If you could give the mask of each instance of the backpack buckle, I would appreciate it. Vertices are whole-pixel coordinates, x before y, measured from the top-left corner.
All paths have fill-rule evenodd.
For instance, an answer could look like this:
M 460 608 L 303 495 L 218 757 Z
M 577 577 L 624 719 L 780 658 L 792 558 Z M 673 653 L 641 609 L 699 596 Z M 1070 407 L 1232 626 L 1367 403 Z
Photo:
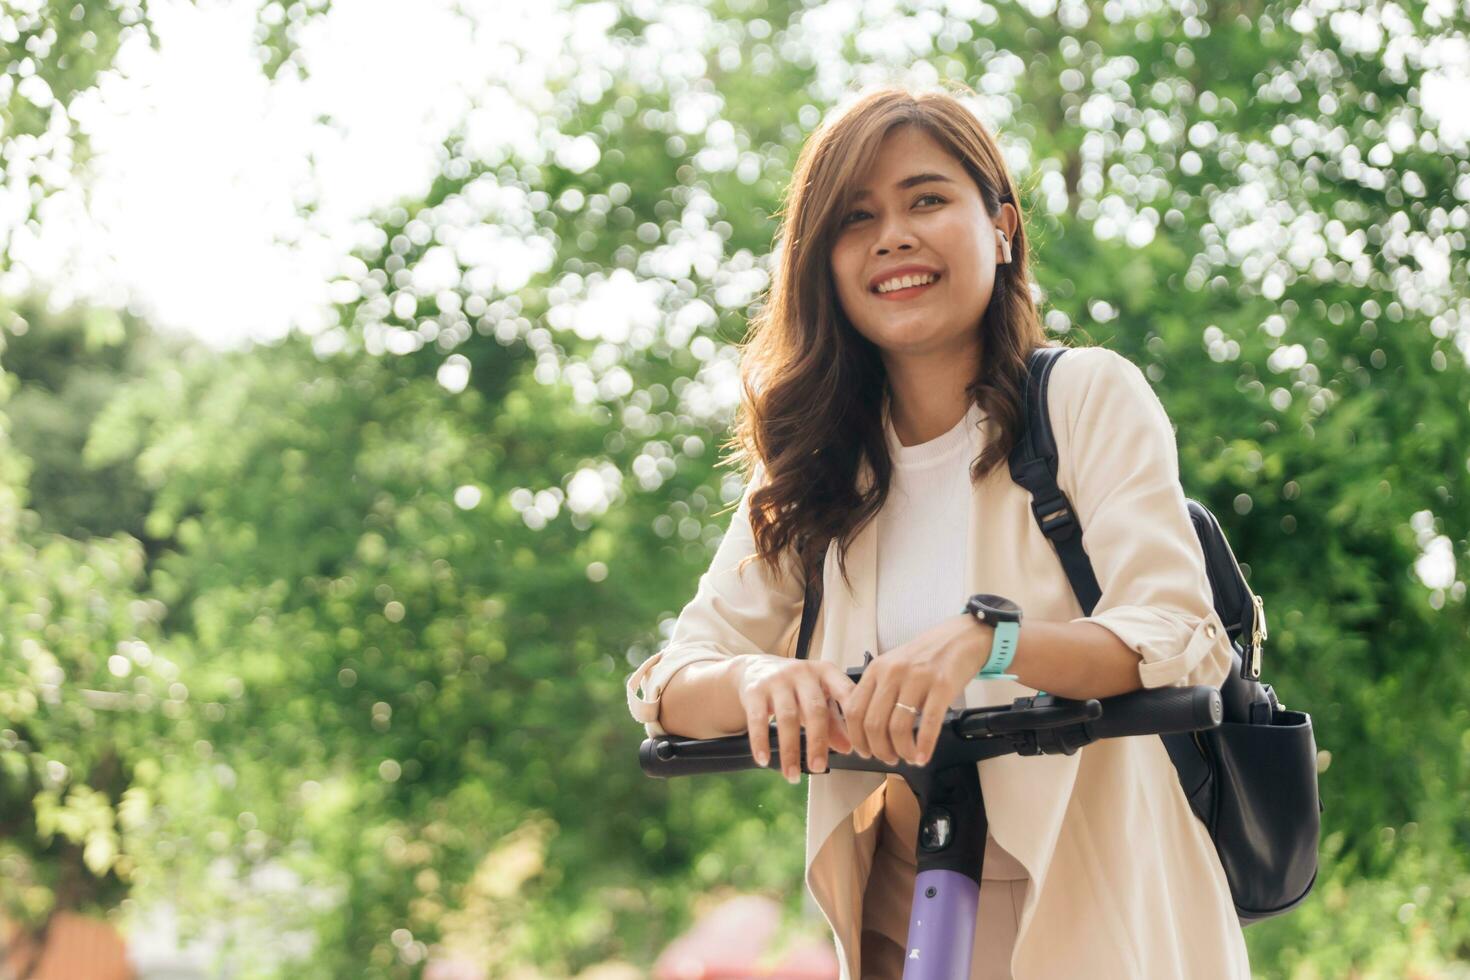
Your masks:
M 1032 508 L 1041 529 L 1048 538 L 1063 539 L 1070 538 L 1079 525 L 1067 499 L 1063 495 L 1043 501 L 1032 500 Z

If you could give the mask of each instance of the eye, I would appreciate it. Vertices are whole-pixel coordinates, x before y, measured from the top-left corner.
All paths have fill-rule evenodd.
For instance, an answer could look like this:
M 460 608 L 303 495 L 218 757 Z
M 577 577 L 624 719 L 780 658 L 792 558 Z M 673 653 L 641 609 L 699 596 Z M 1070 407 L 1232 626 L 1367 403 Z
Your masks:
M 923 203 L 927 199 L 931 199 L 940 204 L 945 203 L 945 199 L 938 194 L 931 192 L 921 195 L 915 202 L 916 206 Z M 844 227 L 856 219 L 857 215 L 864 215 L 869 214 L 865 211 L 861 210 L 855 210 L 844 217 L 839 223 L 839 227 Z

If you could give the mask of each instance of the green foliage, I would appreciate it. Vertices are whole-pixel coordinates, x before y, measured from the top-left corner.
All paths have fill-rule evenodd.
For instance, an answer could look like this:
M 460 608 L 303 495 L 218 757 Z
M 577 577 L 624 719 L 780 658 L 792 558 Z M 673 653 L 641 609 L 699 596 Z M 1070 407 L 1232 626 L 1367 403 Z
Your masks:
M 139 865 L 139 833 L 150 820 L 149 800 L 158 766 L 148 762 L 165 731 L 175 734 L 187 695 L 176 664 L 157 652 L 162 603 L 143 594 L 144 553 L 137 540 L 123 535 L 79 541 L 41 530 L 38 514 L 25 508 L 29 463 L 12 446 L 5 404 L 16 384 L 13 377 L 0 371 L 0 594 L 6 598 L 0 612 L 0 881 L 0 912 L 29 926 L 41 924 L 55 907 L 108 910 L 123 896 Z
M 182 355 L 181 342 L 153 332 L 135 320 L 108 310 L 80 309 L 54 314 L 32 297 L 8 310 L 10 331 L 3 357 L 5 367 L 14 379 L 17 390 L 6 406 L 16 450 L 33 464 L 28 486 L 28 505 L 40 519 L 40 529 L 74 538 L 109 537 L 120 532 L 138 540 L 145 537 L 142 519 L 149 509 L 148 491 L 129 459 L 97 467 L 87 460 L 86 447 L 94 420 L 119 387 L 142 372 L 143 365 L 155 361 L 169 361 Z

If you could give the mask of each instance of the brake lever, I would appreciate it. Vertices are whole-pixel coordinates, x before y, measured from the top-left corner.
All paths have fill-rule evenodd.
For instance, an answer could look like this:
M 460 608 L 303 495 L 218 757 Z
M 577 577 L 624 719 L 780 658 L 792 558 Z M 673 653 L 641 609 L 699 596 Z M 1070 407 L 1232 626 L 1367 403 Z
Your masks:
M 1053 701 L 1049 704 L 1036 704 L 1041 696 L 1017 698 L 1008 706 L 1000 706 L 974 711 L 961 720 L 958 733 L 963 737 L 975 737 L 1052 729 L 1096 720 L 1102 716 L 1103 710 L 1097 698 L 1082 700 L 1061 699 L 1059 703 L 1052 695 L 1044 695 Z
M 864 662 L 860 667 L 848 668 L 845 672 L 848 677 L 856 683 L 860 682 L 865 670 L 875 657 L 870 651 L 864 650 Z

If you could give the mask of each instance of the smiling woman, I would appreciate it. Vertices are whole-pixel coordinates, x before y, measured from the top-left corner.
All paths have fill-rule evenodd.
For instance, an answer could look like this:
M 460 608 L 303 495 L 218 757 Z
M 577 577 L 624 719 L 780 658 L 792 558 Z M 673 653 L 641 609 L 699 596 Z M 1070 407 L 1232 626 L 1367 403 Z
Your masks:
M 1002 471 L 1023 425 L 1022 394 L 1029 355 L 1048 345 L 1028 285 L 1024 224 L 1001 152 L 980 121 L 953 95 L 884 89 L 859 99 L 811 135 L 793 173 L 778 274 L 743 354 L 744 395 L 733 444 L 751 467 L 744 495 L 698 592 L 680 613 L 668 644 L 628 679 L 629 710 L 652 734 L 710 738 L 746 731 L 757 764 L 769 765 L 773 716 L 782 771 L 799 781 L 803 736 L 809 782 L 806 883 L 834 931 L 844 980 L 897 980 L 904 971 L 921 810 L 905 778 L 826 768 L 829 751 L 925 765 L 948 708 L 1005 703 L 1043 690 L 1067 698 L 1109 697 L 1145 686 L 1220 684 L 1231 656 L 1180 485 L 1173 428 L 1141 370 L 1112 350 L 1074 349 L 1047 376 L 1058 485 L 1070 503 L 1034 513 L 1030 492 Z M 974 877 L 980 884 L 969 980 L 1063 976 L 1248 978 L 1245 946 L 1218 854 L 1185 798 L 1160 740 L 1120 739 L 1063 757 L 985 759 L 977 771 L 990 821 Z M 1073 507 L 1103 594 L 1086 615 L 1037 516 L 1065 513 Z M 807 582 L 824 601 L 807 637 L 810 657 L 792 656 Z M 844 671 L 875 651 L 856 686 Z

